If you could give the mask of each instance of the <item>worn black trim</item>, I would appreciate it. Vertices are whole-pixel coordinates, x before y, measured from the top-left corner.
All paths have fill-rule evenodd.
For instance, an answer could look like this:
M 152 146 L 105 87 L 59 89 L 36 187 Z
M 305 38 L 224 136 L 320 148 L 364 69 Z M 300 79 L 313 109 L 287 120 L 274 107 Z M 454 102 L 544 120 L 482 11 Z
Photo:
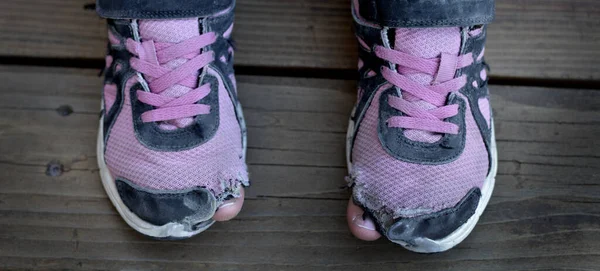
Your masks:
M 229 75 L 235 74 L 233 66 L 234 60 L 234 54 L 229 52 L 229 47 L 233 48 L 233 41 L 231 37 L 227 38 L 223 36 L 224 32 L 234 23 L 234 12 L 230 12 L 220 16 L 203 19 L 201 22 L 203 28 L 203 32 L 213 32 L 218 33 L 216 41 L 204 49 L 207 51 L 213 51 L 215 54 L 215 59 L 211 64 L 220 75 L 222 80 L 225 84 L 225 88 L 229 91 L 233 101 L 237 101 L 237 94 L 232 81 L 230 80 Z M 226 63 L 221 62 L 221 57 L 225 57 Z
M 488 152 L 488 157 L 489 161 L 493 160 L 491 156 L 491 138 L 492 122 L 489 127 L 479 107 L 479 98 L 487 98 L 490 103 L 491 101 L 488 86 L 489 75 L 485 80 L 481 79 L 480 74 L 481 70 L 485 69 L 489 71 L 488 66 L 483 59 L 481 62 L 476 62 L 470 66 L 464 68 L 457 71 L 457 76 L 466 75 L 467 77 L 467 84 L 459 91 L 468 99 L 472 115 L 477 125 L 485 145 Z M 481 35 L 475 37 L 471 37 L 467 34 L 463 36 L 463 45 L 461 49 L 461 54 L 465 54 L 471 52 L 475 61 L 484 48 L 487 32 L 487 26 L 483 26 Z M 493 113 L 490 111 L 490 123 L 493 118 Z M 477 87 L 472 86 L 472 82 L 477 82 Z M 491 169 L 491 161 L 488 168 L 488 173 Z M 468 31 L 468 29 L 464 29 L 463 31 Z
M 458 204 L 451 208 L 445 209 L 435 213 L 415 217 L 403 218 L 403 217 L 396 219 L 393 223 L 384 234 L 392 241 L 398 241 L 413 244 L 416 239 L 425 238 L 433 240 L 438 240 L 448 236 L 469 220 L 475 213 L 481 197 L 481 190 L 478 188 L 472 188 L 469 192 Z
M 358 8 L 359 15 L 366 20 L 383 26 L 392 27 L 429 27 L 452 26 L 466 26 L 489 23 L 494 19 L 495 5 L 494 0 L 358 0 L 359 7 Z
M 127 38 L 132 38 L 133 34 L 130 25 L 127 21 L 119 20 L 107 20 L 108 30 L 112 32 L 116 38 L 120 39 L 121 45 L 112 45 L 108 42 L 108 53 L 113 59 L 111 66 L 104 70 L 105 77 L 104 80 L 104 84 L 115 84 L 117 88 L 116 98 L 114 103 L 110 109 L 105 109 L 103 131 L 105 143 L 107 142 L 110 135 L 110 131 L 122 109 L 126 90 L 125 88 L 127 81 L 136 74 L 131 68 L 129 62 L 131 55 L 125 48 L 124 44 Z M 116 68 L 119 64 L 121 68 L 118 72 Z M 103 100 L 104 102 L 104 92 L 102 92 Z
M 199 187 L 184 190 L 172 191 L 165 191 L 143 188 L 127 180 L 117 178 L 116 183 L 117 190 L 123 202 L 129 210 L 145 221 L 154 225 L 164 225 L 173 222 L 182 224 L 192 230 L 196 228 L 212 218 L 217 208 L 217 201 L 212 192 L 205 188 Z

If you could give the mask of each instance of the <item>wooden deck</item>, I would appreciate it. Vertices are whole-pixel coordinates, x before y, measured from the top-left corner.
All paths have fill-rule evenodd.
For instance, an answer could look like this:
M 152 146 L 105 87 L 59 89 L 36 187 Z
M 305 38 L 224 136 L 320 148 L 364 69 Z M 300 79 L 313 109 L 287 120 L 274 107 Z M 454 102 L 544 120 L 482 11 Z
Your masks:
M 600 270 L 600 39 L 600 2 L 593 0 L 498 0 L 496 23 L 491 26 L 486 56 L 492 67 L 492 91 L 500 162 L 496 188 L 489 206 L 475 230 L 465 242 L 447 253 L 432 255 L 414 254 L 383 240 L 370 243 L 355 240 L 348 231 L 344 215 L 349 194 L 345 189 L 344 138 L 348 115 L 355 98 L 354 68 L 356 63 L 356 47 L 351 28 L 348 0 L 238 0 L 236 30 L 239 91 L 249 127 L 249 162 L 253 186 L 247 190 L 246 206 L 235 220 L 218 224 L 191 240 L 171 242 L 149 240 L 133 231 L 122 221 L 106 197 L 97 172 L 95 148 L 101 85 L 100 72 L 106 37 L 104 22 L 87 7 L 93 0 L 1 0 L 0 11 L 0 270 Z M 49 163 L 63 166 L 54 177 L 46 170 Z

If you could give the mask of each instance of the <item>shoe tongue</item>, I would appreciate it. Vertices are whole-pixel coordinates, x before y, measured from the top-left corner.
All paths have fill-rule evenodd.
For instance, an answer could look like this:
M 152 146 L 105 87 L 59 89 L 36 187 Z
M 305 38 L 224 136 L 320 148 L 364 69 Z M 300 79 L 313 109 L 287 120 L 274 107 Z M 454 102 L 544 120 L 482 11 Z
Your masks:
M 200 28 L 198 18 L 192 18 L 190 19 L 164 20 L 142 20 L 138 21 L 139 32 L 141 40 L 152 40 L 156 43 L 178 43 L 200 35 Z M 166 130 L 173 130 L 185 127 L 193 123 L 193 118 L 181 118 L 183 119 L 172 120 L 159 123 L 159 127 Z M 161 92 L 161 95 L 172 97 L 180 97 L 193 89 L 180 85 L 175 85 Z M 166 63 L 160 64 L 170 69 L 175 69 L 188 61 L 183 58 L 178 58 Z
M 156 42 L 167 42 L 176 43 L 200 35 L 199 22 L 197 18 L 193 18 L 191 19 L 161 20 L 140 20 L 138 23 L 140 36 L 142 40 L 153 40 Z
M 457 27 L 449 27 L 447 28 L 399 28 L 395 30 L 395 40 L 394 49 L 415 56 L 423 58 L 431 58 L 438 57 L 443 53 L 458 55 L 459 53 L 461 41 L 460 29 Z M 441 138 L 441 134 L 424 131 L 406 129 L 403 134 L 408 138 L 414 141 L 433 143 Z M 414 81 L 423 85 L 430 85 L 434 79 L 432 75 L 421 73 L 411 73 L 405 75 Z M 435 106 L 422 100 L 418 100 L 414 96 L 407 93 L 403 93 L 403 97 L 410 101 L 414 101 L 414 104 L 424 109 L 430 109 L 435 108 Z

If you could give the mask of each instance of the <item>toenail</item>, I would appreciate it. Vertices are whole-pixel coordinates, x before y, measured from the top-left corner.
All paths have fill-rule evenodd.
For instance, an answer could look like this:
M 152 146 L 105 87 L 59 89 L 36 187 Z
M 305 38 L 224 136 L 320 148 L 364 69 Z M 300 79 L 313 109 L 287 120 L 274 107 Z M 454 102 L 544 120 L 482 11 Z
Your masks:
M 223 208 L 228 207 L 234 205 L 236 201 L 235 200 L 231 200 L 229 201 L 224 203 L 218 208 Z
M 367 219 L 365 220 L 361 214 L 357 214 L 359 215 L 355 215 L 352 220 L 353 224 L 354 224 L 359 227 L 367 230 L 374 231 L 376 230 L 375 225 L 371 219 Z

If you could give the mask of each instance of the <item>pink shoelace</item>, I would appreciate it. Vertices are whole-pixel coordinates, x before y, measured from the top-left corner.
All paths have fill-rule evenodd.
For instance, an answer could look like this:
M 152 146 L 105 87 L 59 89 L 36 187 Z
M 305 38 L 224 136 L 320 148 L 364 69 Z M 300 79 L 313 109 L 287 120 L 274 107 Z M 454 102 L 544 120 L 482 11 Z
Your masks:
M 449 93 L 459 91 L 467 82 L 466 74 L 454 79 L 456 71 L 473 64 L 473 58 L 471 53 L 459 56 L 443 53 L 440 57 L 428 59 L 418 57 L 378 45 L 375 49 L 375 54 L 380 58 L 394 64 L 397 68 L 397 72 L 385 66 L 382 69 L 382 76 L 389 82 L 404 91 L 402 97 L 390 95 L 387 100 L 390 106 L 404 113 L 404 116 L 394 116 L 387 120 L 388 127 L 412 129 L 438 133 L 455 134 L 459 133 L 459 127 L 455 124 L 444 121 L 444 119 L 458 115 L 458 104 L 446 105 L 446 98 Z M 422 85 L 405 76 L 412 73 L 424 73 L 435 77 L 430 86 Z M 427 110 L 419 107 L 413 103 L 420 100 L 426 101 L 437 108 Z
M 172 120 L 210 113 L 210 105 L 196 104 L 211 92 L 210 83 L 197 87 L 198 78 L 195 74 L 214 60 L 214 52 L 210 51 L 201 53 L 202 48 L 216 42 L 216 36 L 213 32 L 194 37 L 178 43 L 155 42 L 151 40 L 138 42 L 128 38 L 126 45 L 127 50 L 135 56 L 130 61 L 132 68 L 144 75 L 151 92 L 137 90 L 137 97 L 142 102 L 155 107 L 155 109 L 144 112 L 141 117 L 143 122 L 152 122 Z M 168 97 L 160 93 L 177 84 L 194 89 L 179 97 Z M 172 70 L 164 66 L 168 62 L 180 58 L 188 60 Z

